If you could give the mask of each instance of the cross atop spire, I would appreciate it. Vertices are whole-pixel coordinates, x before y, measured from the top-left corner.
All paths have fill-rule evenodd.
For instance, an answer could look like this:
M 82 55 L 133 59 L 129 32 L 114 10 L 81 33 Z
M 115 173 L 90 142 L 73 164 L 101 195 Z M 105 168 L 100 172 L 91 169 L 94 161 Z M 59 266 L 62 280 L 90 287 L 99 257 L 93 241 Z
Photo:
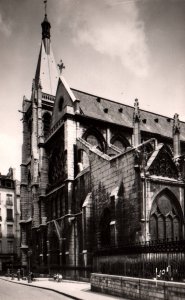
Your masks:
M 65 69 L 65 66 L 62 60 L 61 59 L 59 64 L 57 64 L 57 65 L 59 69 L 60 74 L 61 74 L 63 69 Z

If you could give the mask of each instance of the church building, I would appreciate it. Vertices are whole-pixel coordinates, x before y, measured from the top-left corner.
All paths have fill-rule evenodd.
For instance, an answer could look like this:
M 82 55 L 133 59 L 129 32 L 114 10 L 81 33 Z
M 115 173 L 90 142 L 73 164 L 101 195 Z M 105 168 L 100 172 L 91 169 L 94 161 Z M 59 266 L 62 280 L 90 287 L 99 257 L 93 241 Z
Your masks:
M 34 272 L 45 273 L 62 272 L 64 276 L 73 278 L 88 277 L 91 271 L 132 275 L 130 266 L 139 266 L 143 260 L 148 263 L 159 255 L 164 263 L 167 253 L 175 253 L 179 260 L 184 248 L 185 232 L 185 123 L 180 121 L 177 113 L 171 118 L 140 109 L 138 100 L 133 101 L 133 107 L 81 91 L 69 87 L 62 74 L 57 69 L 51 45 L 50 34 L 51 27 L 46 14 L 42 25 L 42 40 L 35 75 L 32 86 L 31 98 L 24 97 L 22 109 L 23 113 L 23 137 L 21 175 L 21 244 L 22 264 L 25 268 L 30 264 Z M 125 261 L 130 265 L 127 271 Z M 182 247 L 178 246 L 181 241 Z

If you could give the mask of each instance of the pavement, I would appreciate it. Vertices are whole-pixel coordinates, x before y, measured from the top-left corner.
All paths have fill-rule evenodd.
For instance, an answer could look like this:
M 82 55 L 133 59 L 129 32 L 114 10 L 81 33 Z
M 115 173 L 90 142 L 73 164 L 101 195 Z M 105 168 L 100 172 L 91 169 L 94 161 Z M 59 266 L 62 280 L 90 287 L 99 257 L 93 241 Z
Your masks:
M 123 298 L 116 297 L 99 293 L 91 291 L 90 283 L 89 283 L 78 281 L 63 280 L 60 282 L 56 282 L 52 279 L 44 278 L 37 279 L 31 283 L 30 282 L 29 284 L 27 280 L 22 280 L 22 278 L 19 282 L 16 277 L 13 281 L 10 277 L 0 277 L 0 280 L 3 280 L 11 282 L 13 284 L 20 284 L 38 288 L 50 290 L 58 293 L 76 300 L 94 300 L 96 297 L 96 300 L 109 300 L 113 299 L 118 300 Z

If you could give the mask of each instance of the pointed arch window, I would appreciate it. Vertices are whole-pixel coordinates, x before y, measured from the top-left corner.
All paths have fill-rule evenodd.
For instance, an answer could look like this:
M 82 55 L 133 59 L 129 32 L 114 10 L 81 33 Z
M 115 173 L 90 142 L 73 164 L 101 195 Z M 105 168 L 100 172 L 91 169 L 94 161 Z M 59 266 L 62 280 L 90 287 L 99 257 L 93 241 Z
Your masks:
M 179 240 L 180 238 L 179 234 L 180 232 L 180 222 L 179 217 L 176 216 L 173 220 L 173 236 L 174 240 Z
M 163 215 L 162 214 L 158 216 L 157 220 L 157 224 L 158 230 L 157 229 L 158 234 L 158 238 L 159 240 L 163 240 L 165 237 L 165 219 Z
M 49 112 L 46 112 L 43 116 L 43 132 L 45 138 L 48 134 L 49 134 L 51 122 L 51 116 Z
M 166 223 L 165 221 L 166 225 L 166 238 L 169 239 L 173 239 L 173 220 L 171 215 L 168 215 L 166 218 Z
M 150 218 L 150 232 L 152 239 L 155 239 L 158 235 L 158 230 L 157 221 L 157 217 L 154 213 Z
M 181 207 L 178 201 L 172 193 L 167 189 L 166 189 L 158 195 L 154 201 L 152 206 L 151 211 L 149 222 L 149 226 L 151 238 L 153 240 L 161 240 L 165 239 L 170 240 L 178 240 L 182 238 L 182 224 L 183 216 Z

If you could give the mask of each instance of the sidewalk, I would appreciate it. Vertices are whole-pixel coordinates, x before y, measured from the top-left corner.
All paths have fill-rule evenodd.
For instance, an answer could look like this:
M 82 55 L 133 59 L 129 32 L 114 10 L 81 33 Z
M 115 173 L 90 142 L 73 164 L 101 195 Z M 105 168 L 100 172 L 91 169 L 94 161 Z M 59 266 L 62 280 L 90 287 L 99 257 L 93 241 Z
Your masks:
M 21 284 L 44 289 L 51 290 L 58 293 L 69 297 L 73 299 L 80 300 L 94 300 L 96 296 L 96 300 L 111 300 L 116 299 L 114 300 L 124 299 L 117 297 L 103 294 L 94 292 L 91 291 L 90 287 L 90 283 L 88 283 L 76 281 L 63 280 L 62 282 L 56 282 L 52 280 L 44 279 L 39 279 L 30 283 L 27 282 L 27 280 L 22 280 L 18 281 L 16 277 L 13 281 L 10 277 L 0 277 L 1 280 L 9 281 L 9 282 L 17 284 Z

